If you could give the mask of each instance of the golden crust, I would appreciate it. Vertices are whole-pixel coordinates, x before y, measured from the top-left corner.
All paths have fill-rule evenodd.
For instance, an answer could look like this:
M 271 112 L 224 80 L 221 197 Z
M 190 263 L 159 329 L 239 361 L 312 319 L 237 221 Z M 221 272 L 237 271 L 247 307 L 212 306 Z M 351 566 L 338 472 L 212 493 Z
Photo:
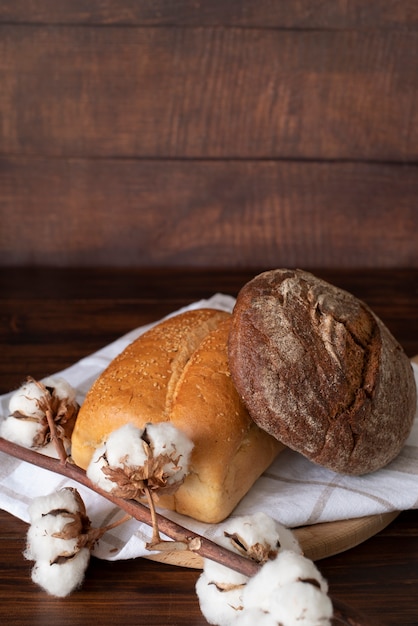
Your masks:
M 215 522 L 227 516 L 284 446 L 255 425 L 239 397 L 231 378 L 228 364 L 227 345 L 230 322 L 229 318 L 222 321 L 216 329 L 209 333 L 187 363 L 177 386 L 170 421 L 186 433 L 196 444 L 191 461 L 191 474 L 185 485 L 174 496 L 176 511 L 188 514 L 190 502 L 194 500 L 193 492 L 199 491 L 199 516 L 210 522 Z
M 198 309 L 181 314 L 161 322 L 136 340 L 114 359 L 93 385 L 80 409 L 72 439 L 72 456 L 75 463 L 81 467 L 86 468 L 94 451 L 112 431 L 126 423 L 132 423 L 140 427 L 148 422 L 169 421 L 188 434 L 195 444 L 191 460 L 191 472 L 177 492 L 160 500 L 162 506 L 205 522 L 214 523 L 225 518 L 284 446 L 256 426 L 239 398 L 229 373 L 227 347 L 231 314 L 213 309 Z

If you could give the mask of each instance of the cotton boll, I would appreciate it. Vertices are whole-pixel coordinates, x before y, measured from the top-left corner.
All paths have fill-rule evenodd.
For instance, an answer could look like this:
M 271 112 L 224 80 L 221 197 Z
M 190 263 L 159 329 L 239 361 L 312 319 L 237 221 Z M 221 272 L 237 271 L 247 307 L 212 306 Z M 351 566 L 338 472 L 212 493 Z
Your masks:
M 40 496 L 32 500 L 28 508 L 30 519 L 32 523 L 42 519 L 46 515 L 55 510 L 62 509 L 72 513 L 85 512 L 82 503 L 76 491 L 71 488 L 65 488 L 44 496 Z
M 70 439 L 78 409 L 74 389 L 63 379 L 46 378 L 44 383 L 29 378 L 11 397 L 9 403 L 10 417 L 6 420 L 7 424 L 3 427 L 2 436 L 25 447 L 40 449 L 49 456 L 61 458 L 63 451 L 57 442 L 59 438 L 64 446 L 64 450 L 68 455 L 70 448 Z M 50 433 L 53 429 L 51 422 L 55 422 L 55 432 Z M 52 445 L 48 445 L 52 441 Z
M 29 417 L 42 418 L 45 412 L 39 407 L 39 402 L 43 400 L 48 394 L 34 381 L 26 381 L 11 397 L 9 403 L 9 411 L 11 415 L 17 414 L 21 414 Z
M 145 489 L 151 489 L 156 493 L 166 490 L 176 488 L 186 475 L 189 457 L 193 444 L 177 429 L 169 424 L 162 423 L 155 425 L 151 424 L 143 429 L 138 428 L 132 424 L 127 424 L 112 432 L 103 446 L 96 450 L 87 469 L 87 477 L 106 491 L 112 491 L 126 498 L 134 498 L 143 495 Z M 104 474 L 111 475 L 112 481 Z
M 164 471 L 168 478 L 168 483 L 171 484 L 182 481 L 188 472 L 189 461 L 191 452 L 193 448 L 193 442 L 180 430 L 168 422 L 160 422 L 162 423 L 147 424 L 146 429 L 146 435 L 153 453 L 154 458 L 164 455 L 170 456 L 172 460 L 164 465 Z
M 169 422 L 154 423 L 147 424 L 146 428 L 146 432 L 155 456 L 163 454 L 167 454 L 171 456 L 180 456 L 187 460 L 193 448 L 193 443 L 188 436 Z
M 52 440 L 50 442 L 42 446 L 38 451 L 44 455 L 52 458 L 59 459 L 60 457 L 55 444 Z M 71 446 L 71 441 L 67 437 L 63 437 L 62 442 L 67 456 L 70 456 Z
M 37 448 L 43 455 L 55 458 L 60 458 L 56 447 L 53 441 L 39 447 L 35 443 L 38 437 L 42 433 L 43 427 L 42 422 L 8 416 L 0 425 L 0 436 L 12 442 L 27 448 Z M 64 436 L 62 442 L 67 455 L 70 453 L 71 445 L 70 439 Z
M 34 499 L 29 506 L 30 524 L 27 534 L 27 545 L 24 555 L 28 560 L 45 560 L 52 563 L 59 557 L 63 555 L 72 555 L 78 550 L 80 535 L 90 523 L 86 515 L 84 504 L 76 489 L 65 488 L 54 493 Z
M 293 532 L 263 512 L 259 512 L 252 515 L 243 516 L 229 519 L 223 530 L 225 534 L 239 537 L 240 541 L 248 548 L 254 547 L 253 550 L 248 550 L 253 558 L 257 558 L 257 551 L 262 556 L 261 552 L 265 553 L 263 561 L 269 558 L 274 558 L 276 550 L 291 550 L 297 553 L 302 554 L 301 548 Z M 236 545 L 231 536 L 229 540 L 231 545 L 236 549 Z M 265 546 L 265 550 L 260 550 L 261 546 Z M 227 543 L 223 544 L 228 547 Z
M 80 545 L 85 545 L 84 540 L 90 526 L 90 522 L 86 514 L 84 503 L 76 489 L 66 488 L 45 496 L 41 496 L 34 499 L 29 507 L 29 513 L 31 522 L 27 535 L 27 546 L 24 555 L 27 559 L 34 560 L 35 564 L 32 570 L 32 580 L 52 595 L 63 597 L 70 593 L 81 584 L 90 556 L 90 549 Z
M 210 581 L 214 581 L 223 585 L 245 585 L 249 578 L 236 571 L 210 559 L 204 559 L 204 572 L 206 576 Z
M 58 377 L 54 378 L 52 377 L 48 377 L 42 381 L 43 385 L 47 388 L 52 390 L 52 392 L 55 396 L 61 400 L 66 400 L 70 404 L 76 404 L 76 394 L 75 390 L 64 378 Z
M 27 448 L 32 447 L 34 441 L 43 426 L 37 421 L 33 421 L 16 418 L 12 416 L 8 416 L 0 425 L 0 436 L 12 442 Z
M 243 589 L 248 580 L 246 576 L 210 559 L 204 559 L 204 563 L 203 572 L 197 582 L 196 587 L 196 592 L 198 596 L 201 610 L 208 622 L 220 626 L 226 626 L 230 624 L 234 624 L 240 613 L 242 608 L 242 597 Z M 222 537 L 226 542 L 226 538 Z
M 103 471 L 103 468 L 109 467 L 105 457 L 106 451 L 106 445 L 104 444 L 95 450 L 86 470 L 86 474 L 90 481 L 106 492 L 111 492 L 117 488 L 117 484 L 108 478 Z
M 63 555 L 71 555 L 76 552 L 79 540 L 78 536 L 71 539 L 62 539 L 53 535 L 62 531 L 67 523 L 72 520 L 64 515 L 51 516 L 47 514 L 43 519 L 31 525 L 28 530 L 27 535 L 27 548 L 24 554 L 25 558 L 36 561 L 43 560 L 53 563 L 59 557 Z
M 328 593 L 328 584 L 321 574 L 313 561 L 301 555 L 296 554 L 291 551 L 283 551 L 275 561 L 275 564 L 277 576 L 281 583 L 283 585 L 289 582 L 297 581 L 299 579 L 309 579 L 315 581 L 324 593 Z
M 246 609 L 241 612 L 234 623 L 234 626 L 283 626 L 285 625 L 280 625 L 277 621 L 271 614 L 263 612 L 261 609 Z
M 333 613 L 333 608 L 330 598 L 323 592 L 314 585 L 307 582 L 296 581 L 288 584 L 278 590 L 271 600 L 270 613 L 275 620 L 275 623 L 279 623 L 283 626 L 292 626 L 296 623 L 301 626 L 330 626 Z
M 244 584 L 248 581 L 248 577 L 226 566 L 211 559 L 204 559 L 203 570 L 209 579 L 224 584 L 234 584 L 239 585 Z M 214 541 L 219 545 L 231 550 L 232 552 L 239 553 L 234 544 L 231 545 L 230 539 L 222 533 L 214 537 Z
M 289 551 L 284 551 L 279 553 L 275 560 L 266 562 L 258 573 L 252 578 L 251 578 L 246 586 L 243 594 L 244 604 L 245 608 L 259 608 L 267 612 L 271 611 L 270 610 L 272 598 L 278 593 L 278 590 L 294 582 L 306 580 L 315 581 L 319 586 L 320 591 L 326 594 L 328 590 L 328 586 L 325 580 L 320 573 L 313 562 L 299 554 Z
M 109 466 L 114 467 L 122 467 L 126 465 L 130 467 L 141 466 L 146 462 L 147 456 L 144 447 L 144 443 L 142 439 L 143 430 L 136 427 L 132 424 L 127 424 L 112 432 L 109 436 L 106 442 L 106 456 Z
M 42 560 L 36 562 L 32 570 L 32 580 L 51 595 L 59 597 L 64 597 L 69 595 L 81 585 L 90 559 L 90 552 L 88 548 L 84 548 L 78 552 L 76 556 L 63 562 L 63 563 L 50 565 L 49 561 Z
M 242 608 L 242 588 L 240 587 L 227 590 L 220 590 L 207 575 L 204 571 L 196 582 L 196 591 L 198 598 L 201 611 L 208 623 L 220 626 L 229 626 L 235 623 L 239 615 Z

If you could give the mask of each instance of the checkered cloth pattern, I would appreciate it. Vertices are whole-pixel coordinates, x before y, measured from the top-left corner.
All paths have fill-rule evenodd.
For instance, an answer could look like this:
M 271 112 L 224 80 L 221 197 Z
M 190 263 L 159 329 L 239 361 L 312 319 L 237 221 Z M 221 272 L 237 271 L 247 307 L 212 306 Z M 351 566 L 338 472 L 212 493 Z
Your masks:
M 263 511 L 289 528 L 418 508 L 418 410 L 410 436 L 398 457 L 386 467 L 366 476 L 356 477 L 340 475 L 316 465 L 291 450 L 285 450 L 259 479 L 234 511 L 233 515 L 243 515 Z M 20 519 L 29 521 L 28 506 L 32 498 L 50 493 L 66 486 L 77 487 L 86 504 L 88 514 L 94 526 L 102 526 L 113 521 L 121 514 L 120 510 L 104 498 L 64 477 L 0 453 L 0 507 Z M 113 358 L 151 325 L 134 330 L 121 338 L 57 374 L 67 380 L 77 391 L 77 400 L 81 403 L 92 384 Z M 133 558 L 150 554 L 145 548 L 145 543 L 151 539 L 151 529 L 145 524 L 132 520 L 105 534 L 96 547 L 94 553 L 99 558 L 112 560 Z M 218 525 L 203 524 L 175 513 L 161 510 L 163 515 L 210 539 L 219 531 Z M 235 301 L 230 295 L 216 294 L 209 299 L 200 301 L 172 313 L 173 315 L 192 308 L 212 307 L 231 312 Z M 0 396 L 0 420 L 8 415 L 8 405 L 11 393 Z M 418 386 L 418 366 L 413 362 L 415 379 Z

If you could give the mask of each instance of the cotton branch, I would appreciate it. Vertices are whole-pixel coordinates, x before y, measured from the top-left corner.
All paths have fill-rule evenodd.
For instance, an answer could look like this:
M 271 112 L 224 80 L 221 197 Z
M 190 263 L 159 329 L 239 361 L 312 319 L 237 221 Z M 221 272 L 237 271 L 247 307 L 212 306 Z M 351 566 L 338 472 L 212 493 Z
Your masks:
M 133 518 L 152 527 L 152 514 L 148 507 L 136 501 L 122 499 L 102 490 L 90 481 L 83 470 L 70 462 L 64 464 L 58 460 L 47 456 L 30 449 L 25 448 L 0 437 L 0 451 L 31 464 L 67 477 L 94 491 L 120 508 Z M 184 544 L 184 550 L 190 550 L 204 558 L 210 559 L 226 566 L 246 576 L 251 577 L 259 570 L 259 565 L 247 558 L 234 553 L 228 550 L 157 513 L 156 517 L 160 531 L 177 543 Z
M 67 477 L 94 491 L 120 508 L 133 518 L 148 525 L 153 528 L 153 515 L 148 507 L 136 501 L 122 499 L 102 490 L 90 481 L 83 470 L 71 462 L 63 463 L 59 460 L 47 456 L 30 449 L 20 446 L 0 437 L 0 451 L 8 455 L 42 468 Z M 195 533 L 159 514 L 155 514 L 160 530 L 172 540 L 173 548 L 183 547 L 205 558 L 225 566 L 250 578 L 260 571 L 260 565 L 248 558 L 235 553 Z M 370 626 L 381 626 L 378 622 L 374 621 L 336 599 L 332 598 L 334 613 L 334 620 L 344 626 L 360 626 L 366 623 Z

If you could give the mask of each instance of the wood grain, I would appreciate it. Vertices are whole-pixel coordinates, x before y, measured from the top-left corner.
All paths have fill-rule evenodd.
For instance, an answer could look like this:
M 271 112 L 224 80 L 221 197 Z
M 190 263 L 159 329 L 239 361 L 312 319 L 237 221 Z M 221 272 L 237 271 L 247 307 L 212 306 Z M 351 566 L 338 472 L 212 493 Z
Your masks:
M 418 32 L 411 30 L 277 31 L 265 29 L 148 27 L 144 28 L 37 25 L 8 25 L 0 25 L 0 72 L 2 83 L 0 106 L 2 111 L 1 144 L 3 153 L 34 155 L 161 158 L 234 158 L 339 159 L 414 162 L 418 158 L 417 59 L 411 52 L 418 49 Z
M 316 561 L 344 552 L 362 543 L 388 526 L 398 516 L 400 512 L 390 512 L 378 515 L 313 525 L 294 529 L 294 533 L 306 557 Z M 203 569 L 204 559 L 195 553 L 185 551 L 171 552 L 167 551 L 147 557 L 157 562 L 170 564 L 181 567 L 186 567 L 198 569 Z
M 264 161 L 172 161 L 168 160 L 70 159 L 4 157 L 0 162 L 0 220 L 4 227 L 0 229 L 0 266 L 26 265 L 171 267 L 291 267 L 418 267 L 418 212 L 415 204 L 418 193 L 418 167 L 414 165 Z
M 30 372 L 39 377 L 53 373 L 144 322 L 160 319 L 162 314 L 218 291 L 234 294 L 252 276 L 250 272 L 144 270 L 98 269 L 94 270 L 17 268 L 0 272 L 0 393 L 10 390 Z M 23 558 L 26 524 L 0 510 L 0 622 L 15 626 L 42 626 L 46 623 L 62 626 L 84 626 L 90 623 L 114 626 L 116 618 L 126 626 L 204 626 L 206 621 L 201 614 L 194 588 L 199 571 L 139 559 L 115 562 L 91 561 L 82 590 L 64 600 L 50 597 L 30 582 L 30 563 Z M 415 590 L 418 585 L 418 511 L 402 512 L 387 528 L 357 546 L 318 562 L 319 568 L 328 581 L 333 596 L 388 626 L 417 626 L 418 604 Z M 366 300 L 390 327 L 411 356 L 418 353 L 418 333 L 416 312 L 418 307 L 417 270 L 394 270 L 338 271 L 322 271 L 322 276 Z
M 17 388 L 28 374 L 40 379 L 66 367 L 106 345 L 135 328 L 157 320 L 186 304 L 208 297 L 219 291 L 235 296 L 240 288 L 256 274 L 252 271 L 246 270 L 232 272 L 223 270 L 137 270 L 97 268 L 74 269 L 4 268 L 0 271 L 0 344 L 8 347 L 0 361 L 0 394 Z M 310 268 L 319 276 L 347 290 L 367 302 L 386 324 L 403 346 L 410 357 L 418 353 L 418 328 L 416 312 L 418 308 L 418 270 L 318 270 Z
M 20 266 L 211 267 L 228 268 L 291 265 L 340 268 L 417 266 L 418 62 L 418 10 L 413 0 L 284 2 L 268 0 L 197 3 L 190 0 L 144 3 L 122 0 L 113 2 L 4 0 L 0 12 L 0 267 Z
M 362 0 L 324 0 L 258 0 L 257 4 L 250 0 L 212 0 L 208 2 L 198 3 L 193 0 L 139 2 L 135 0 L 125 0 L 118 2 L 105 2 L 99 0 L 9 0 L 2 0 L 0 7 L 0 20 L 27 23 L 125 24 L 134 25 L 237 25 L 245 27 L 284 28 L 365 28 L 398 27 L 411 28 L 418 25 L 418 10 L 415 0 L 370 0 L 366 3 Z

